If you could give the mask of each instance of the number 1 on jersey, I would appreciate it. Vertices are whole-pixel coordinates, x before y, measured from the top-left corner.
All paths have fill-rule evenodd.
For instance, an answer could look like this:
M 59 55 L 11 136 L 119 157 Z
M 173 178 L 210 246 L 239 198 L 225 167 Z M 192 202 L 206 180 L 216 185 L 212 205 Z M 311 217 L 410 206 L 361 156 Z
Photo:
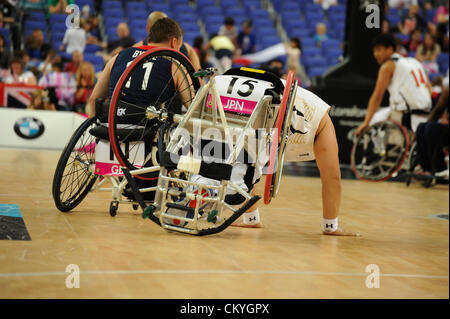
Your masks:
M 151 61 L 144 64 L 143 65 L 144 70 L 145 68 L 145 73 L 144 75 L 141 89 L 145 91 L 147 89 L 148 83 L 148 82 L 153 65 L 153 61 Z M 126 88 L 130 88 L 131 84 L 131 75 L 130 77 L 125 85 Z M 131 61 L 127 63 L 127 68 L 132 62 L 134 61 Z

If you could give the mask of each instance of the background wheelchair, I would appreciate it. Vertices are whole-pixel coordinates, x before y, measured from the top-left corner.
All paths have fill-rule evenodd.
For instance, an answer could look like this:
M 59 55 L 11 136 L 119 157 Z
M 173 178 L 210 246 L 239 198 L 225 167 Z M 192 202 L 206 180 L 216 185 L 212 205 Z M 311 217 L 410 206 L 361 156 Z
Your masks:
M 409 151 L 414 140 L 414 134 L 411 128 L 411 113 L 403 113 L 400 121 L 392 120 L 387 120 L 378 122 L 366 128 L 359 136 L 355 138 L 351 153 L 351 168 L 357 178 L 362 180 L 379 182 L 384 181 L 396 176 L 401 169 L 405 170 L 409 170 L 410 161 L 406 161 Z M 425 116 L 419 121 L 426 121 Z M 417 114 L 425 114 L 421 112 Z
M 449 184 L 449 179 L 448 175 L 446 176 L 427 175 L 419 174 L 422 170 L 420 166 L 420 162 L 418 152 L 418 146 L 416 140 L 411 147 L 406 162 L 406 168 L 407 166 L 406 175 L 406 185 L 409 186 L 412 182 L 417 181 L 423 186 L 427 188 L 431 187 L 437 184 Z M 447 170 L 449 167 L 449 151 L 448 147 L 444 147 L 445 160 L 447 164 Z
M 123 88 L 137 70 L 152 59 L 169 59 L 168 54 L 179 57 L 178 51 L 155 49 L 147 52 L 135 59 L 122 75 L 111 99 L 109 114 L 109 136 L 112 148 L 119 161 L 136 200 L 143 210 L 142 216 L 151 220 L 165 229 L 196 235 L 207 235 L 223 231 L 261 198 L 250 194 L 252 186 L 261 177 L 253 173 L 246 189 L 232 178 L 234 168 L 243 163 L 247 167 L 246 178 L 249 170 L 254 172 L 262 169 L 268 160 L 264 200 L 267 205 L 278 192 L 289 127 L 297 85 L 293 73 L 289 74 L 285 87 L 278 77 L 268 72 L 244 68 L 228 70 L 223 76 L 216 76 L 214 69 L 201 70 L 196 73 L 186 72 L 189 95 L 192 99 L 186 113 L 182 115 L 174 109 L 175 97 L 169 101 L 155 101 L 154 105 L 142 107 L 126 103 L 123 98 Z M 148 161 L 140 162 L 131 157 L 119 147 L 127 136 L 134 136 L 144 144 L 149 140 L 145 130 L 154 132 L 156 128 L 156 150 L 151 152 L 158 158 L 158 165 L 150 166 Z M 194 152 L 202 153 L 202 147 L 195 149 L 196 143 L 202 144 L 203 134 L 198 140 L 198 128 L 215 129 L 221 133 L 236 132 L 237 140 L 212 137 L 208 140 L 230 150 L 225 157 L 208 159 Z M 255 132 L 255 128 L 264 128 L 264 133 L 254 133 L 258 141 L 271 150 L 266 158 L 258 158 L 258 154 L 249 147 L 249 142 L 245 138 L 247 132 Z M 245 106 L 237 111 L 224 104 L 227 94 L 238 92 L 243 103 L 251 101 L 252 107 Z M 255 161 L 237 161 L 241 153 L 248 153 Z M 197 91 L 198 77 L 210 80 Z M 143 200 L 147 194 L 153 194 L 154 203 L 148 204 Z M 140 186 L 142 181 L 158 181 L 156 186 Z M 188 66 L 180 64 L 176 70 L 186 71 Z M 125 135 L 121 132 L 124 128 L 129 132 Z M 234 190 L 233 197 L 226 193 Z M 234 87 L 238 81 L 242 87 Z

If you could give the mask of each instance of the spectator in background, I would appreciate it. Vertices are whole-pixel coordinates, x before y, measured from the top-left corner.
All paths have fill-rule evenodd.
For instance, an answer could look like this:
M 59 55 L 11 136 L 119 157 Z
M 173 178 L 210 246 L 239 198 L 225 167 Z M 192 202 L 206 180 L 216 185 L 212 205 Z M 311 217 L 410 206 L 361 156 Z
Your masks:
M 44 42 L 44 32 L 40 29 L 36 29 L 32 31 L 31 35 L 28 36 L 25 41 L 25 47 L 28 55 L 33 62 L 44 61 L 46 58 L 48 53 L 53 47 L 49 44 Z
M 48 0 L 48 4 L 47 19 L 49 18 L 51 14 L 60 13 L 67 13 L 66 11 L 66 7 L 71 4 L 74 4 L 74 0 Z
M 449 1 L 447 0 L 445 4 L 440 5 L 437 9 L 433 22 L 436 24 L 448 24 L 449 22 Z
M 43 87 L 48 88 L 52 87 L 55 88 L 57 99 L 58 97 L 58 108 L 65 110 L 71 110 L 74 102 L 74 97 L 76 88 L 76 84 L 75 80 L 71 77 L 69 73 L 63 72 L 63 67 L 62 63 L 54 63 L 52 66 L 52 72 L 51 72 L 44 76 L 39 80 L 39 85 Z
M 62 61 L 61 56 L 59 56 L 55 50 L 50 50 L 50 51 L 45 60 L 46 61 L 41 62 L 38 67 L 39 71 L 41 71 L 43 75 L 47 75 L 48 73 L 52 72 L 52 65 L 56 63 L 61 63 Z
M 419 46 L 416 52 L 416 59 L 420 61 L 424 67 L 427 72 L 432 73 L 439 73 L 439 67 L 437 63 L 437 57 L 441 52 L 439 45 L 435 43 L 435 42 L 430 32 L 427 32 L 424 39 L 424 43 Z
M 106 43 L 102 42 L 102 38 L 101 33 L 98 26 L 98 20 L 97 16 L 92 16 L 85 20 L 85 22 L 86 40 L 86 44 L 93 44 L 101 46 L 103 49 L 107 47 Z
M 130 31 L 128 25 L 124 22 L 120 23 L 119 23 L 117 27 L 117 31 L 118 39 L 109 43 L 108 44 L 108 52 L 113 55 L 117 54 L 119 52 L 123 49 L 125 48 L 132 47 L 136 41 L 135 40 L 130 34 Z
M 306 85 L 309 85 L 309 79 L 307 76 L 303 66 L 301 65 L 300 60 L 301 55 L 302 51 L 301 43 L 299 38 L 290 38 L 290 45 L 285 45 L 287 56 L 287 69 L 292 70 L 295 74 L 300 80 L 300 82 Z
M 416 0 L 389 0 L 388 3 L 389 7 L 392 8 L 400 9 L 401 8 L 407 8 L 411 6 L 412 5 L 418 5 L 418 1 Z
M 432 24 L 431 21 L 428 25 L 429 30 L 431 31 L 437 42 L 440 46 L 442 51 L 448 52 L 449 40 L 448 36 L 449 32 L 448 30 L 449 26 L 449 1 L 447 0 L 444 5 L 441 5 L 437 10 Z
M 108 53 L 101 53 L 100 55 L 103 57 L 105 64 L 112 58 L 122 50 L 126 48 L 131 47 L 135 44 L 135 39 L 131 36 L 128 25 L 124 22 L 118 24 L 117 31 L 118 39 L 114 41 L 109 42 L 107 45 L 107 49 Z
M 9 51 L 6 47 L 5 42 L 3 35 L 0 34 L 0 69 L 6 69 L 9 67 L 11 59 L 11 55 Z
M 85 52 L 84 51 L 86 44 L 86 38 L 87 38 L 85 29 L 86 25 L 84 20 L 80 18 L 80 28 L 67 28 L 65 33 L 61 47 L 58 49 L 61 51 L 65 50 L 66 53 L 71 54 L 75 51 Z
M 12 1 L 4 0 L 0 0 L 0 28 L 4 28 L 8 27 L 11 33 L 13 49 L 16 51 L 20 50 L 21 40 L 20 30 L 20 26 L 19 22 L 20 20 L 20 16 L 19 12 L 17 8 L 17 4 Z
M 395 38 L 396 44 L 396 53 L 400 54 L 401 56 L 406 57 L 408 56 L 408 52 L 404 46 L 404 44 L 402 40 L 398 38 Z
M 199 36 L 194 39 L 193 44 L 193 50 L 195 51 L 199 58 L 200 68 L 206 68 L 213 67 L 209 60 L 210 56 L 209 55 L 208 50 L 205 49 L 203 45 L 204 41 L 202 36 Z
M 322 43 L 328 40 L 327 29 L 325 24 L 323 23 L 318 23 L 316 26 L 316 33 L 314 37 L 316 44 L 319 47 L 321 47 Z
M 410 38 L 406 41 L 405 41 L 404 45 L 408 52 L 416 52 L 418 47 L 422 44 L 422 35 L 420 30 L 418 28 L 411 33 Z
M 283 73 L 284 65 L 283 61 L 282 61 L 278 59 L 273 59 L 266 63 L 261 65 L 260 68 L 260 69 L 265 70 L 271 72 L 281 78 L 283 77 Z
M 30 71 L 35 72 L 32 70 L 36 69 L 38 71 L 39 71 L 37 67 L 38 65 L 38 63 L 31 61 L 31 59 L 27 52 L 25 50 L 21 50 L 21 51 L 14 55 L 18 57 L 22 60 L 24 66 L 24 70 L 26 71 Z
M 444 5 L 446 4 L 447 0 L 425 0 L 425 3 L 423 5 L 425 10 L 428 10 L 439 7 L 439 6 Z
M 237 46 L 237 42 L 238 32 L 237 28 L 235 26 L 235 22 L 233 18 L 231 17 L 226 17 L 224 21 L 224 23 L 220 28 L 218 34 L 220 36 L 225 36 L 229 38 L 235 47 Z
M 87 103 L 89 98 L 92 93 L 96 80 L 94 68 L 92 64 L 88 62 L 82 62 L 76 74 L 76 87 L 74 107 L 77 112 L 89 114 L 89 110 L 85 110 L 86 103 Z
M 314 3 L 316 3 L 322 6 L 323 10 L 327 10 L 332 6 L 338 5 L 338 1 L 336 0 L 314 0 Z
M 76 50 L 72 52 L 72 60 L 65 65 L 64 71 L 68 73 L 72 76 L 74 76 L 77 72 L 80 65 L 84 60 L 83 54 L 80 51 Z
M 24 70 L 24 65 L 22 59 L 19 57 L 15 57 L 11 60 L 10 67 L 10 73 L 4 80 L 5 83 L 14 84 L 19 84 L 36 85 L 37 81 L 36 82 L 36 78 L 32 72 Z
M 206 45 L 206 50 L 213 49 L 215 58 L 217 59 L 216 67 L 218 67 L 222 73 L 231 68 L 232 64 L 232 58 L 234 54 L 235 48 L 234 44 L 228 36 L 223 35 L 213 34 L 207 46 Z
M 253 54 L 256 50 L 256 38 L 254 34 L 252 32 L 252 28 L 253 24 L 251 20 L 247 20 L 242 24 L 242 29 L 239 34 L 237 38 L 237 44 L 240 50 L 239 55 Z
M 382 33 L 391 33 L 391 29 L 389 21 L 387 19 L 383 19 L 382 26 Z
M 205 50 L 204 49 L 203 47 L 204 41 L 202 36 L 198 36 L 194 38 L 193 43 L 193 48 L 198 55 L 200 55 L 201 51 Z
M 408 12 L 402 19 L 398 24 L 398 28 L 401 33 L 405 35 L 410 35 L 414 30 L 418 29 L 422 30 L 426 28 L 426 24 L 424 20 L 419 14 L 419 6 L 416 4 L 414 4 L 409 7 L 409 11 Z
M 50 99 L 48 95 L 48 91 L 44 90 L 37 90 L 32 92 L 31 97 L 30 106 L 29 104 L 28 109 L 37 110 L 48 110 L 55 111 L 56 109 L 55 105 Z
M 90 25 L 90 35 L 98 39 L 99 42 L 102 42 L 103 40 L 100 29 L 99 25 L 98 18 L 97 14 L 93 13 L 87 20 Z

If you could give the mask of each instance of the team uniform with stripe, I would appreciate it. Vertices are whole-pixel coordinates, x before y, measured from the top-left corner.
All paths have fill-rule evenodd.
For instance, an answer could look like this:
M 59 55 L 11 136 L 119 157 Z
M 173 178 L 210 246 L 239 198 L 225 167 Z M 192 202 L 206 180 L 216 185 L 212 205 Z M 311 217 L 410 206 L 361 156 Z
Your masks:
M 389 103 L 389 107 L 380 108 L 374 115 L 369 125 L 382 121 L 387 120 L 393 111 L 405 112 L 409 110 L 414 111 L 419 110 L 429 112 L 432 106 L 432 99 L 427 87 L 425 70 L 420 62 L 414 58 L 410 57 L 403 57 L 396 53 L 391 56 L 391 60 L 395 63 L 395 70 L 387 90 L 390 94 Z M 414 131 L 416 126 L 413 122 L 412 127 Z M 418 117 L 413 115 L 413 119 Z

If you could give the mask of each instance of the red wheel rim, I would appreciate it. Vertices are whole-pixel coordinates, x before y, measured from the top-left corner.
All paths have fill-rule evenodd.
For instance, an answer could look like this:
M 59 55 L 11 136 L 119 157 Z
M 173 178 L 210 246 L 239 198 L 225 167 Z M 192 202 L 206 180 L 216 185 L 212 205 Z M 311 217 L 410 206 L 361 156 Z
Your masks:
M 127 67 L 122 75 L 116 85 L 111 99 L 108 117 L 109 129 L 108 127 L 110 143 L 114 154 L 118 160 L 121 166 L 129 168 L 120 156 L 118 143 L 117 143 L 114 130 L 114 116 L 116 112 L 117 100 L 123 84 L 127 78 L 134 66 L 144 59 L 149 55 L 155 52 L 162 51 L 171 51 L 179 54 L 184 57 L 189 64 L 193 67 L 189 59 L 185 55 L 178 51 L 170 48 L 161 47 L 159 48 L 154 48 L 147 51 L 140 56 L 134 59 L 132 63 Z M 138 175 L 135 175 L 135 177 L 144 180 L 155 180 L 159 177 L 146 177 Z
M 280 135 L 283 123 L 286 110 L 287 102 L 289 97 L 290 89 L 294 80 L 294 74 L 292 70 L 288 74 L 283 94 L 282 100 L 280 104 L 280 108 L 277 119 L 276 126 L 275 125 L 277 137 L 272 143 L 270 151 L 269 160 L 268 172 L 266 176 L 265 186 L 264 193 L 264 202 L 267 206 L 270 203 L 271 199 L 270 195 L 274 170 L 275 163 L 277 159 L 279 140 Z

